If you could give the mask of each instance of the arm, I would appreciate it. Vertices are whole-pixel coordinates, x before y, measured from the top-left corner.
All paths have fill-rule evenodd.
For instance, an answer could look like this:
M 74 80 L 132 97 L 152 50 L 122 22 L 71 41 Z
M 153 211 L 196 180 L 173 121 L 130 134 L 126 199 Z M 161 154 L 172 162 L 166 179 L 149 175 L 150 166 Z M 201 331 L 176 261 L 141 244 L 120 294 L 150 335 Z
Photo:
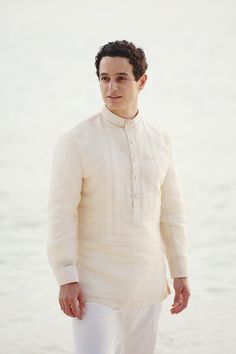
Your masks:
M 51 177 L 48 198 L 48 220 L 49 232 L 47 246 L 47 250 L 48 258 L 56 278 L 59 285 L 79 281 L 79 275 L 77 269 L 77 207 L 81 198 L 81 188 L 82 184 L 81 165 L 77 143 L 71 132 L 66 132 L 58 140 L 54 151 L 51 172 Z
M 81 164 L 77 142 L 71 132 L 66 132 L 58 140 L 54 151 L 51 172 L 51 177 L 48 198 L 48 220 L 49 232 L 47 246 L 48 259 L 58 283 L 60 286 L 59 297 L 59 301 L 61 308 L 68 316 L 81 318 L 84 307 L 84 299 L 83 292 L 79 283 L 79 277 L 77 265 L 78 261 L 77 256 L 77 208 L 80 202 L 81 197 L 82 177 Z
M 169 166 L 161 188 L 161 205 L 160 228 L 161 235 L 170 273 L 173 280 L 174 278 L 173 284 L 175 292 L 174 304 L 172 306 L 171 313 L 177 313 L 182 311 L 187 305 L 190 292 L 188 281 L 187 242 L 186 219 L 185 209 L 182 191 L 176 169 L 176 165 L 175 156 L 171 139 L 169 138 L 170 155 Z

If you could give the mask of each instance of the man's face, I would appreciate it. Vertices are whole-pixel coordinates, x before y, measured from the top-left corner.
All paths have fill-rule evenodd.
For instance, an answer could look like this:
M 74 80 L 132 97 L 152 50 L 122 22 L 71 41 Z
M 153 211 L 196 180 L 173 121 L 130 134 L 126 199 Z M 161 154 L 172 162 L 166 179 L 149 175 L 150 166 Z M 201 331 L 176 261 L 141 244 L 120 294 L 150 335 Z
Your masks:
M 132 118 L 137 113 L 138 107 L 138 93 L 143 87 L 147 78 L 147 74 L 143 74 L 141 78 L 136 82 L 133 72 L 133 67 L 129 62 L 127 58 L 121 57 L 112 57 L 106 56 L 101 59 L 99 70 L 99 77 L 100 87 L 104 103 L 108 108 L 113 113 L 125 118 Z

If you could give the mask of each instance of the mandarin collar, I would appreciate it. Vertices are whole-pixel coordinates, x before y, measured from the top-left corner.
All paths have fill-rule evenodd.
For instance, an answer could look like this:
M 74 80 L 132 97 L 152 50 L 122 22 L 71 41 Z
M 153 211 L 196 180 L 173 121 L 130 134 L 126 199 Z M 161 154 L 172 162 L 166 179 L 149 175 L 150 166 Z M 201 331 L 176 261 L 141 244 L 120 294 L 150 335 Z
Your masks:
M 101 114 L 104 119 L 118 126 L 124 127 L 126 125 L 135 126 L 141 119 L 141 114 L 139 109 L 137 114 L 134 118 L 126 119 L 128 118 L 123 118 L 115 114 L 108 109 L 106 105 L 104 105 L 101 111 Z

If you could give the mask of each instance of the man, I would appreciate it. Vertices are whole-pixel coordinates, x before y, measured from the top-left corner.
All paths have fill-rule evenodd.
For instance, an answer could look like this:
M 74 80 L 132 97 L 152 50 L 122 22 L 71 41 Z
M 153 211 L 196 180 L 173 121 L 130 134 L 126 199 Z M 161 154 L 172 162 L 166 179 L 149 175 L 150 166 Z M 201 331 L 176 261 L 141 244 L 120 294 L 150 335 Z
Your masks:
M 183 198 L 176 171 L 173 147 L 170 137 L 156 122 L 149 121 L 141 115 L 138 104 L 139 93 L 144 88 L 147 78 L 147 64 L 144 52 L 130 41 L 112 41 L 101 47 L 95 58 L 96 73 L 98 77 L 104 105 L 100 112 L 82 121 L 59 138 L 54 152 L 48 204 L 49 222 L 48 257 L 58 283 L 60 287 L 59 300 L 62 312 L 73 318 L 73 330 L 77 354 L 156 354 L 157 346 L 157 324 L 163 300 L 171 293 L 166 277 L 164 255 L 165 253 L 175 292 L 174 302 L 171 309 L 171 314 L 177 314 L 187 307 L 190 292 L 188 281 L 186 222 Z

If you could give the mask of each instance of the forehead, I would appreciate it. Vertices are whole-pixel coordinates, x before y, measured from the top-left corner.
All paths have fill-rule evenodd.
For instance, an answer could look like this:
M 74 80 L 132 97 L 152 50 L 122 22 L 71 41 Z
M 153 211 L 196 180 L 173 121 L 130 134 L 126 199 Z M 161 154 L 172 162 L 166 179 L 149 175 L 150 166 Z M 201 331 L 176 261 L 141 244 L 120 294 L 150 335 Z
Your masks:
M 100 74 L 104 73 L 109 74 L 114 74 L 122 72 L 127 72 L 125 73 L 133 75 L 133 68 L 131 64 L 129 62 L 127 58 L 121 57 L 112 57 L 106 56 L 101 59 L 99 69 Z

